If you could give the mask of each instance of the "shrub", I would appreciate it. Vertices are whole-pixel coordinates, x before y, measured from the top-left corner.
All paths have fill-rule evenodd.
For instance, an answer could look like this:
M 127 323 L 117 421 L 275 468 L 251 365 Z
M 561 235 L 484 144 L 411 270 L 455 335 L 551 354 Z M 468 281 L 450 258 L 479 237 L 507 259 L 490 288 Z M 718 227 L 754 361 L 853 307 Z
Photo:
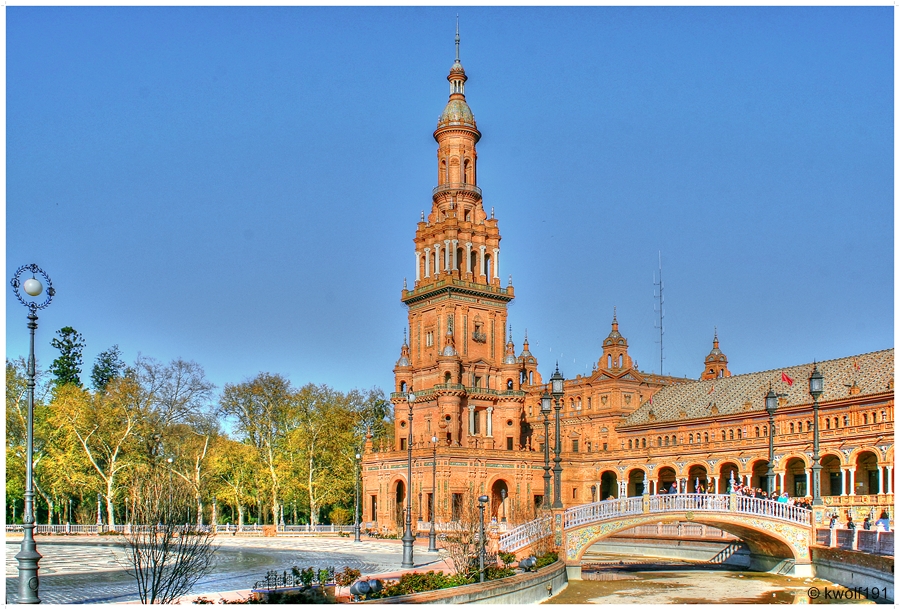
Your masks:
M 335 581 L 337 585 L 344 587 L 350 586 L 354 582 L 361 576 L 361 572 L 359 570 L 346 566 L 341 572 L 337 572 L 334 576 Z
M 538 557 L 535 568 L 540 568 L 552 564 L 558 560 L 558 553 L 555 551 L 551 551 Z
M 498 556 L 500 560 L 501 560 L 505 567 L 509 567 L 509 565 L 515 561 L 515 553 L 504 552 L 500 552 Z

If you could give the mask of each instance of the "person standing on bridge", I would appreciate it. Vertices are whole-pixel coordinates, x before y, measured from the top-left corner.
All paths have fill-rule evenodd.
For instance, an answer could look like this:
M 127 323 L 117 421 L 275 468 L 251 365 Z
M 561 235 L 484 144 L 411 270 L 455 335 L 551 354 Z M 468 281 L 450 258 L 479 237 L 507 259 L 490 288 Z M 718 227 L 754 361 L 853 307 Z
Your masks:
M 882 511 L 880 518 L 876 522 L 876 530 L 881 531 L 890 532 L 890 524 L 888 516 L 886 511 Z

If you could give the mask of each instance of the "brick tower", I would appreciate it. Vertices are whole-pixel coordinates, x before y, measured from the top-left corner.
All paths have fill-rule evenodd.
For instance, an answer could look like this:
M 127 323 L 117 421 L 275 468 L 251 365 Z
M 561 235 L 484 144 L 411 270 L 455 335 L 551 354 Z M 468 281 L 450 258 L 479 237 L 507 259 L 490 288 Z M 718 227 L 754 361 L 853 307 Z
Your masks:
M 414 408 L 414 446 L 426 446 L 435 435 L 445 446 L 479 448 L 517 448 L 521 444 L 520 415 L 524 398 L 520 390 L 523 368 L 515 357 L 508 357 L 513 348 L 511 336 L 507 343 L 507 304 L 515 297 L 511 282 L 502 288 L 500 277 L 500 236 L 497 220 L 485 212 L 481 190 L 477 185 L 477 143 L 481 136 L 464 94 L 467 77 L 459 58 L 459 38 L 456 34 L 456 58 L 448 76 L 450 95 L 433 135 L 437 143 L 437 181 L 429 214 L 423 213 L 415 234 L 415 283 L 412 290 L 403 289 L 401 300 L 408 307 L 409 345 L 404 344 L 395 372 L 396 447 L 403 446 L 408 432 L 406 394 L 411 388 L 417 396 Z

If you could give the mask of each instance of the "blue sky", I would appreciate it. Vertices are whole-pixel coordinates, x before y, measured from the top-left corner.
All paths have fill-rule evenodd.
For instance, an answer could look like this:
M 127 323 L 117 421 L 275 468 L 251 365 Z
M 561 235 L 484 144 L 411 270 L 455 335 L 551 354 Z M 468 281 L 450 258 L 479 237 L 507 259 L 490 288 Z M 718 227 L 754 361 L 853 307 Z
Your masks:
M 715 328 L 733 373 L 750 372 L 893 347 L 893 8 L 870 8 L 105 8 L 8 7 L 7 12 L 7 279 L 22 264 L 36 262 L 50 274 L 58 294 L 39 320 L 37 357 L 45 367 L 57 355 L 48 343 L 58 327 L 73 326 L 86 337 L 85 378 L 97 353 L 117 343 L 130 361 L 139 353 L 165 361 L 178 357 L 198 361 L 219 388 L 265 371 L 287 375 L 295 384 L 326 383 L 341 390 L 378 386 L 390 391 L 407 315 L 399 299 L 404 277 L 414 279 L 413 231 L 436 183 L 434 128 L 447 99 L 456 13 L 460 12 L 461 59 L 469 78 L 465 92 L 479 126 L 479 185 L 502 230 L 501 276 L 512 274 L 517 296 L 509 311 L 518 351 L 525 329 L 545 374 L 557 358 L 566 376 L 587 373 L 599 358 L 614 308 L 641 370 L 660 371 L 653 282 L 661 251 L 665 289 L 665 373 L 698 377 Z M 7 285 L 7 356 L 27 354 L 26 312 Z

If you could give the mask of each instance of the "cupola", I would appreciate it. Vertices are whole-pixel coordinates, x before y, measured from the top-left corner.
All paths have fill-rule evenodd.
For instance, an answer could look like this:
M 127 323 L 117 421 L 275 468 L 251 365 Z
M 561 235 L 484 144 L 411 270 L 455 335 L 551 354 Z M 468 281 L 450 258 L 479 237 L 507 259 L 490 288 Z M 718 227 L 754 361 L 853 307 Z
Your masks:
M 717 329 L 714 329 L 714 333 L 713 348 L 706 358 L 704 371 L 700 379 L 705 380 L 731 376 L 731 372 L 727 369 L 727 358 L 719 348 L 719 342 L 717 336 Z

